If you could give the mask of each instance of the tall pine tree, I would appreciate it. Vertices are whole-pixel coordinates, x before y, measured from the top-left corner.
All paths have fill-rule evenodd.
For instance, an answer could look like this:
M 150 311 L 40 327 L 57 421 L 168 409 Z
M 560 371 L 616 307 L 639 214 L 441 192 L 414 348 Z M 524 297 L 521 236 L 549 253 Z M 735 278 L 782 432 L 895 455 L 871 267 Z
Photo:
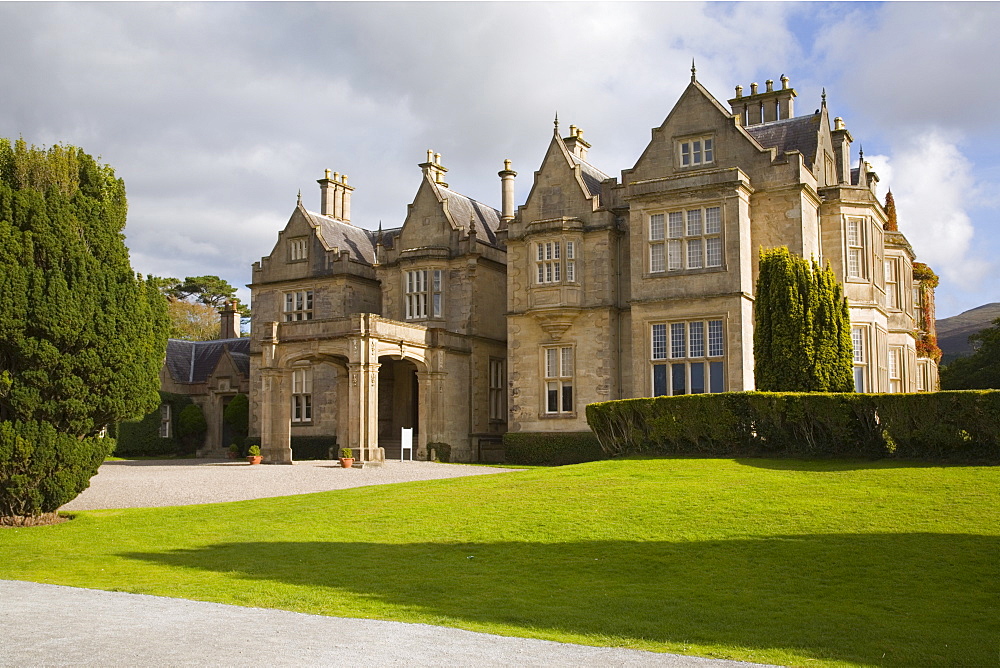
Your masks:
M 787 247 L 761 250 L 755 309 L 754 349 L 756 388 L 762 391 L 812 391 L 845 392 L 853 390 L 853 369 L 849 311 L 840 285 L 829 268 L 823 269 L 815 261 L 811 263 L 790 253 Z
M 0 138 L 0 425 L 0 515 L 48 513 L 84 490 L 113 441 L 94 438 L 106 426 L 147 413 L 158 405 L 158 373 L 163 359 L 167 329 L 166 306 L 155 285 L 133 273 L 123 235 L 127 208 L 124 185 L 110 166 L 100 164 L 79 148 L 57 145 L 46 150 Z M 48 477 L 58 485 L 39 482 Z

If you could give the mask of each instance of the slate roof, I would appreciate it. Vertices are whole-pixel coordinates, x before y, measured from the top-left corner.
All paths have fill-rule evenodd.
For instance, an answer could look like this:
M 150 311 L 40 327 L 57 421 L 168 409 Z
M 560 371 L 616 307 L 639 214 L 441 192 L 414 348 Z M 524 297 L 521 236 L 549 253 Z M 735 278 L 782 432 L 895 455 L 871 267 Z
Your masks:
M 468 228 L 470 218 L 475 221 L 477 235 L 480 240 L 487 240 L 491 245 L 495 245 L 497 240 L 496 235 L 500 222 L 500 212 L 495 209 L 445 187 L 438 185 L 437 187 L 442 196 L 448 200 L 448 208 L 454 222 L 464 228 Z
M 610 177 L 594 166 L 575 155 L 569 154 L 575 165 L 581 166 L 581 175 L 590 195 L 593 196 L 601 194 L 601 182 Z
M 179 383 L 204 383 L 215 369 L 220 359 L 227 348 L 239 372 L 245 377 L 249 377 L 249 351 L 250 341 L 249 337 L 206 341 L 192 341 L 168 339 L 165 365 L 172 379 Z
M 374 246 L 375 242 L 374 233 L 363 228 L 311 211 L 305 211 L 311 222 L 318 227 L 320 238 L 328 251 L 334 247 L 349 251 L 352 259 L 370 265 L 374 264 L 375 258 Z
M 821 114 L 812 115 L 780 120 L 752 126 L 746 128 L 747 132 L 752 136 L 765 148 L 776 148 L 780 154 L 789 151 L 798 151 L 803 154 L 807 167 L 812 168 L 816 157 Z

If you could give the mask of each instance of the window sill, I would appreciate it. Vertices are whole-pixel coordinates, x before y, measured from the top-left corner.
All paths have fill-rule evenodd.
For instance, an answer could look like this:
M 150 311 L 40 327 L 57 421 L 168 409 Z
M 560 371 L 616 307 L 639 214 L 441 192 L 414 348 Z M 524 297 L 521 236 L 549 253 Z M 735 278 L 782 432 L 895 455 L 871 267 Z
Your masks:
M 726 267 L 724 266 L 698 268 L 694 269 L 672 270 L 666 270 L 659 272 L 655 272 L 649 271 L 644 274 L 644 278 L 664 278 L 691 275 L 699 275 L 709 273 L 723 272 L 727 271 Z
M 543 413 L 539 415 L 539 419 L 543 419 L 547 420 L 552 419 L 577 419 L 577 412 L 571 413 Z

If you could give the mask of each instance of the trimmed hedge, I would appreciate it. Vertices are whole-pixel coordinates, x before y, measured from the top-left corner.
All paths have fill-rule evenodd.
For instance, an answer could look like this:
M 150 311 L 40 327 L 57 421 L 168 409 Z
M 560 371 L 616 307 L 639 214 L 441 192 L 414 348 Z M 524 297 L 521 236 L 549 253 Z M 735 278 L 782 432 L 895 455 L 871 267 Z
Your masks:
M 730 456 L 864 457 L 869 458 L 952 459 L 968 461 L 1000 461 L 1000 391 L 955 391 L 912 394 L 784 393 L 747 392 L 632 399 L 591 404 L 586 407 L 588 421 L 608 456 L 642 453 L 677 455 Z
M 121 457 L 134 456 L 191 455 L 196 451 L 176 438 L 165 438 L 158 436 L 161 422 L 159 407 L 137 422 L 123 422 L 117 426 L 117 443 L 114 454 Z M 173 434 L 178 432 L 178 417 L 186 406 L 192 403 L 191 399 L 184 395 L 160 392 L 161 402 L 170 404 L 173 423 Z
M 503 438 L 505 453 L 505 463 L 529 465 L 566 465 L 599 460 L 607 458 L 594 432 L 583 432 L 554 433 L 548 432 L 507 432 Z
M 291 436 L 292 461 L 319 460 L 337 459 L 339 452 L 335 435 L 321 435 L 317 436 Z M 248 436 L 244 442 L 245 446 L 243 455 L 246 449 L 254 445 L 261 446 L 261 436 Z

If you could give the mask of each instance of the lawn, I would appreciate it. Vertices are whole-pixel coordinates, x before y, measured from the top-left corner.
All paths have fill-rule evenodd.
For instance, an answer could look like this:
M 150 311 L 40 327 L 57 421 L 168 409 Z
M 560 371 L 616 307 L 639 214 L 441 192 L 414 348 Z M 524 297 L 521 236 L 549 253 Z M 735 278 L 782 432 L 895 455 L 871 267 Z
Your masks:
M 334 615 L 429 623 L 501 634 L 794 665 L 997 665 L 1000 660 L 1000 467 L 945 467 L 906 463 L 780 460 L 636 459 L 204 506 L 80 512 L 73 521 L 49 527 L 0 529 L 0 577 Z

